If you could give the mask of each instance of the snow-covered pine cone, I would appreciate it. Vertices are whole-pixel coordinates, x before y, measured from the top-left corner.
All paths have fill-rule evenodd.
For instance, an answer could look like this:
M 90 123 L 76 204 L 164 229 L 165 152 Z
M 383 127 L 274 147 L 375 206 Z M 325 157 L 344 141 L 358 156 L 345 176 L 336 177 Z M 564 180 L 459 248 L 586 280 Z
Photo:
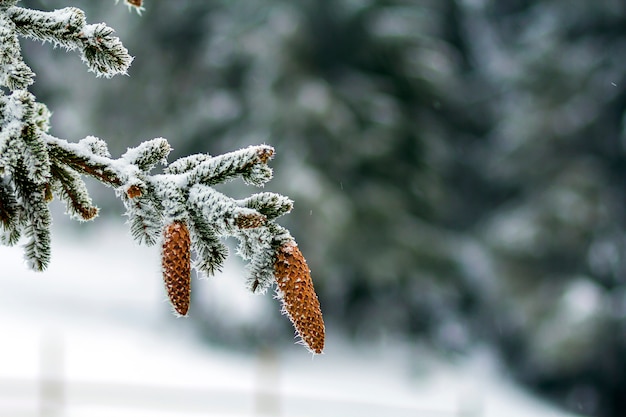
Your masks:
M 191 244 L 189 231 L 184 222 L 176 221 L 164 227 L 164 238 L 162 250 L 162 264 L 163 276 L 167 293 L 170 301 L 177 313 L 183 316 L 187 314 L 189 308 L 190 298 L 191 264 Z
M 306 261 L 295 242 L 291 241 L 284 244 L 278 249 L 274 266 L 275 277 L 278 285 L 278 295 L 283 301 L 283 312 L 288 315 L 301 339 L 312 352 L 319 354 L 324 350 L 325 328 L 319 301 L 315 292 L 309 269 Z

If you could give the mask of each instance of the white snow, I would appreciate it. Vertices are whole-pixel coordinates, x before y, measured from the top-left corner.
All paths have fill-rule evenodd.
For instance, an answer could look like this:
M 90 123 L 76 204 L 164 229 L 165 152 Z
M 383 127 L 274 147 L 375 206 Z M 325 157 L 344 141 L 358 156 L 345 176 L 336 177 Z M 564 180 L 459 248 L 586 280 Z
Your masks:
M 184 319 L 171 320 L 159 273 L 159 248 L 136 247 L 126 229 L 98 220 L 99 226 L 89 225 L 90 233 L 69 233 L 67 223 L 54 226 L 52 264 L 47 272 L 37 273 L 26 270 L 20 248 L 0 247 L 0 416 L 109 416 L 124 417 L 247 416 L 260 415 L 294 417 L 407 416 L 440 417 L 472 416 L 481 417 L 565 417 L 570 415 L 559 411 L 525 393 L 508 379 L 486 349 L 464 360 L 446 361 L 436 353 L 407 344 L 381 340 L 376 346 L 351 346 L 330 329 L 325 354 L 313 357 L 301 346 L 289 345 L 282 351 L 270 352 L 261 350 L 255 355 L 243 355 L 199 343 L 192 335 Z M 228 296 L 224 288 L 233 289 L 232 299 L 239 303 L 264 303 L 264 298 L 245 293 L 243 267 L 236 262 L 228 262 L 223 275 L 196 283 L 198 287 L 220 288 L 220 296 Z M 250 308 L 252 314 L 263 314 L 264 308 Z

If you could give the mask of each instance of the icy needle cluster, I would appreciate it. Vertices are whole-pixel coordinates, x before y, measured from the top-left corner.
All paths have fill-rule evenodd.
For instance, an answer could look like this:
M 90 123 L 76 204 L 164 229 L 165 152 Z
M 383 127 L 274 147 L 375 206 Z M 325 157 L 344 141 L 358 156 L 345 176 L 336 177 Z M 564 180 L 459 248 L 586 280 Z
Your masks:
M 266 145 L 254 146 L 217 156 L 202 154 L 188 156 L 167 164 L 167 157 L 171 149 L 167 141 L 159 138 L 141 143 L 116 159 L 111 156 L 104 141 L 90 135 L 75 144 L 48 134 L 50 112 L 27 90 L 35 75 L 22 59 L 18 36 L 29 37 L 79 52 L 83 60 L 96 75 L 107 77 L 126 73 L 132 59 L 112 30 L 104 24 L 87 25 L 82 10 L 71 7 L 51 12 L 38 11 L 17 7 L 17 0 L 0 0 L 0 119 L 0 242 L 10 246 L 24 240 L 25 256 L 31 269 L 44 270 L 50 262 L 50 232 L 51 218 L 48 204 L 55 196 L 65 202 L 69 216 L 84 221 L 97 217 L 98 209 L 93 205 L 82 177 L 89 176 L 113 188 L 125 205 L 132 235 L 139 243 L 148 245 L 161 244 L 163 276 L 168 294 L 176 312 L 184 316 L 189 309 L 191 268 L 209 276 L 219 270 L 229 252 L 221 239 L 231 235 L 239 240 L 238 253 L 249 262 L 248 287 L 254 292 L 263 292 L 274 284 L 288 314 L 303 342 L 317 354 L 323 350 L 324 326 L 319 305 L 310 280 L 310 272 L 290 233 L 273 221 L 292 209 L 292 201 L 284 196 L 267 192 L 258 193 L 239 201 L 214 190 L 214 185 L 240 177 L 249 185 L 262 186 L 272 178 L 272 171 L 267 164 L 274 154 L 274 149 Z M 158 164 L 166 165 L 162 173 L 151 173 Z M 131 5 L 141 6 L 141 2 L 127 2 Z

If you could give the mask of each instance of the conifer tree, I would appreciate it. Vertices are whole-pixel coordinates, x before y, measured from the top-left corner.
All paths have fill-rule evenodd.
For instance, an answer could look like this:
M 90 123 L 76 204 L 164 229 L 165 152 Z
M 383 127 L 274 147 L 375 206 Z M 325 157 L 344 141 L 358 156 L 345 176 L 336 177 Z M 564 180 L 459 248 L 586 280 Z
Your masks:
M 112 188 L 125 206 L 132 235 L 137 242 L 147 245 L 161 244 L 163 277 L 168 295 L 177 314 L 186 315 L 189 309 L 191 268 L 210 276 L 221 268 L 229 251 L 220 238 L 235 236 L 239 241 L 238 254 L 248 261 L 248 288 L 255 293 L 264 293 L 274 283 L 284 311 L 293 323 L 303 343 L 314 353 L 321 353 L 324 346 L 324 325 L 319 303 L 314 291 L 308 266 L 289 231 L 275 223 L 275 219 L 291 210 L 293 202 L 285 196 L 268 192 L 257 193 L 239 201 L 214 190 L 214 185 L 239 177 L 249 185 L 262 186 L 272 178 L 272 170 L 267 165 L 274 155 L 274 149 L 266 145 L 252 146 L 222 155 L 195 154 L 167 163 L 170 146 L 165 138 L 149 140 L 129 149 L 117 159 L 112 157 L 104 140 L 89 136 L 75 143 L 49 135 L 50 112 L 28 89 L 36 76 L 22 58 L 18 37 L 26 37 L 60 46 L 70 51 L 77 50 L 90 71 L 107 78 L 126 73 L 133 59 L 109 26 L 103 23 L 87 24 L 84 12 L 74 6 L 49 12 L 17 7 L 18 0 L 0 0 L 0 83 L 3 87 L 0 99 L 0 205 L 1 243 L 8 246 L 24 241 L 24 252 L 29 268 L 42 272 L 50 263 L 51 217 L 48 204 L 55 197 L 65 202 L 69 216 L 82 222 L 92 220 L 99 214 L 81 177 L 89 176 Z M 138 0 L 124 0 L 128 6 L 140 12 L 143 4 Z M 167 165 L 161 173 L 150 173 L 159 164 Z

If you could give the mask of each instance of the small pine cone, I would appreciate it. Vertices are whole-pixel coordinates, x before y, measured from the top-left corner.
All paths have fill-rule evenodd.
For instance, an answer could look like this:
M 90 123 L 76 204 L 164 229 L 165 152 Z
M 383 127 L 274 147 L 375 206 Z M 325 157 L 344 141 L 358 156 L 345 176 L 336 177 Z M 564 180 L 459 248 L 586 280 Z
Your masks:
M 190 300 L 191 262 L 190 248 L 191 244 L 189 231 L 184 222 L 176 221 L 164 227 L 164 240 L 162 250 L 162 265 L 164 282 L 171 303 L 177 313 L 183 316 L 187 314 L 189 306 Z
M 278 249 L 274 266 L 275 277 L 278 285 L 278 293 L 283 302 L 283 310 L 291 320 L 298 334 L 311 351 L 317 354 L 321 354 L 324 347 L 325 329 L 319 301 L 314 288 L 307 263 L 295 242 L 291 241 L 283 245 Z

